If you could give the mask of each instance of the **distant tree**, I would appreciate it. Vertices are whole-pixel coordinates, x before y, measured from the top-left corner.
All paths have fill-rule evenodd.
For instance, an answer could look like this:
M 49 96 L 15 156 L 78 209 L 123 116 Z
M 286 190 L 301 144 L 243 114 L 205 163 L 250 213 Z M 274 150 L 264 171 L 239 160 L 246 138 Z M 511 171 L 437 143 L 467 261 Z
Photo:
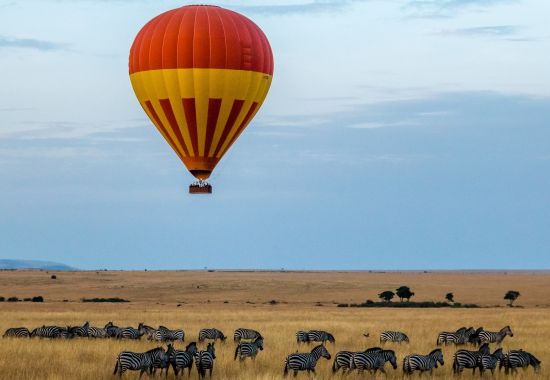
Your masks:
M 402 286 L 397 289 L 396 288 L 396 293 L 402 303 L 404 298 L 405 299 L 406 299 L 408 302 L 413 295 L 414 297 L 414 292 L 411 291 L 409 287 L 405 286 Z
M 51 279 L 57 279 L 56 275 L 51 275 Z
M 450 293 L 447 293 L 445 297 L 446 300 L 452 303 L 454 303 L 454 295 L 451 291 Z
M 510 290 L 505 294 L 504 298 L 505 300 L 509 300 L 509 306 L 511 307 L 513 306 L 513 302 L 520 296 L 520 292 L 514 290 Z
M 391 291 L 384 291 L 378 295 L 378 297 L 386 302 L 391 302 L 395 295 L 395 293 Z

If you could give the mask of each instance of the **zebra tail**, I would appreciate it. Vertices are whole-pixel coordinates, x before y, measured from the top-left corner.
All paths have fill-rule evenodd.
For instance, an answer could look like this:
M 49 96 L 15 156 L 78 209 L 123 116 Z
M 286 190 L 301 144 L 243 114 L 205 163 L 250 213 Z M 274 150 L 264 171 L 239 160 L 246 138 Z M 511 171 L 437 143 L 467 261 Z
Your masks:
M 335 373 L 337 372 L 339 368 L 337 366 L 337 361 L 335 357 L 332 368 L 332 372 Z
M 234 356 L 234 360 L 238 359 L 237 358 L 240 347 L 240 346 L 239 344 L 236 348 Z
M 283 373 L 285 377 L 288 375 L 288 357 L 285 361 L 284 369 L 284 373 Z
M 113 375 L 117 373 L 118 367 L 119 369 L 120 358 L 121 357 L 117 356 L 117 360 L 116 361 L 114 370 Z
M 199 377 L 205 377 L 206 373 L 205 368 L 203 366 L 202 360 L 199 360 L 198 367 L 197 367 L 199 375 Z

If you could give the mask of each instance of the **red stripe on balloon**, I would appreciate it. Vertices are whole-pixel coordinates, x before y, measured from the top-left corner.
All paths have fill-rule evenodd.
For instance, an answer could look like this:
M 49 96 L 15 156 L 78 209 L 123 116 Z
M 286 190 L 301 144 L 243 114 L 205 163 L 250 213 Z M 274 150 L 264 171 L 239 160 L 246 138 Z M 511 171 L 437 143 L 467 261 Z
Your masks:
M 214 157 L 217 156 L 225 141 L 229 133 L 234 125 L 237 118 L 240 113 L 242 108 L 244 104 L 244 100 L 234 100 L 229 116 L 223 130 L 216 149 L 214 153 Z
M 199 157 L 198 141 L 197 122 L 196 115 L 195 98 L 183 98 L 182 103 L 187 123 L 188 129 L 191 139 L 195 157 Z
M 164 113 L 172 129 L 184 151 L 185 155 L 190 156 L 188 151 L 182 134 L 175 116 L 169 99 L 159 99 L 160 103 Z
M 207 124 L 205 146 L 205 151 L 204 156 L 209 156 L 209 154 L 217 123 L 221 106 L 222 100 L 213 98 L 215 99 L 209 99 L 209 103 L 207 119 Z
M 245 117 L 235 133 L 232 138 L 230 143 L 227 146 L 226 150 L 229 149 L 247 125 L 250 121 L 255 112 L 258 107 L 258 103 L 254 102 L 251 106 Z
M 178 151 L 176 146 L 170 135 L 163 124 L 155 110 L 151 102 L 152 101 L 145 101 L 145 104 L 155 124 L 161 131 L 178 156 L 182 159 L 182 157 Z

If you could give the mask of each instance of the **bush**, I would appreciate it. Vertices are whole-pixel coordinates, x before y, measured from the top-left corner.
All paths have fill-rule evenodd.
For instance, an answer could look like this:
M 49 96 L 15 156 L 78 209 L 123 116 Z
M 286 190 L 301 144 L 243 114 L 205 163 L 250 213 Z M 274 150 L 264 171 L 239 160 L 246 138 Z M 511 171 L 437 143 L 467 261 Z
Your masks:
M 51 275 L 51 279 L 55 279 L 53 280 L 57 279 L 56 275 Z
M 376 302 L 370 301 L 372 300 L 367 300 L 367 302 L 359 304 L 350 304 L 349 307 L 375 307 L 398 308 L 442 308 L 446 307 L 453 308 L 478 308 L 479 306 L 475 304 L 459 304 L 461 303 L 450 304 L 446 302 L 435 302 L 431 301 L 415 302 L 412 301 L 404 303 Z
M 5 301 L 5 297 L 0 297 L 0 302 L 4 302 Z
M 111 297 L 113 298 L 82 298 L 81 301 L 84 302 L 109 302 L 114 303 L 127 302 L 131 302 L 128 300 L 116 297 Z
M 31 298 L 24 298 L 23 301 L 26 302 L 30 302 L 31 300 Z
M 16 302 L 21 301 L 16 297 L 10 297 L 6 300 L 9 302 Z
M 41 296 L 36 296 L 32 298 L 31 301 L 34 302 L 44 302 L 44 298 Z

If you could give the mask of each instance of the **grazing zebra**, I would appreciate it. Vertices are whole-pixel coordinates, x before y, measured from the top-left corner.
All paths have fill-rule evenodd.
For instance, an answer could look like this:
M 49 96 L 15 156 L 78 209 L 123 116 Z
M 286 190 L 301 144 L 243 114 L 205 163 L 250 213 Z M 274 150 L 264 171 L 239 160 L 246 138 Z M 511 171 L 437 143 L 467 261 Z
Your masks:
M 188 373 L 189 377 L 192 368 L 193 362 L 193 357 L 197 352 L 197 347 L 196 342 L 192 342 L 186 346 L 185 351 L 174 350 L 170 358 L 170 363 L 173 369 L 176 376 L 178 375 L 180 368 L 183 372 L 183 369 L 188 368 Z
M 438 363 L 443 366 L 444 362 L 442 350 L 439 348 L 431 352 L 426 356 L 415 354 L 409 355 L 404 358 L 403 363 L 403 372 L 406 374 L 411 374 L 415 371 L 420 371 L 421 374 L 429 370 L 431 375 L 434 368 L 438 368 Z
M 88 329 L 88 337 L 91 338 L 104 338 L 108 337 L 108 333 L 106 328 L 102 328 L 90 326 Z
M 120 333 L 117 337 L 121 338 L 132 339 L 136 340 L 141 338 L 144 334 L 146 334 L 148 330 L 146 326 L 142 323 L 140 323 L 137 329 L 136 329 L 132 327 L 121 328 Z
M 490 370 L 493 375 L 497 365 L 504 357 L 504 355 L 502 352 L 502 348 L 498 348 L 493 354 L 485 354 L 480 357 L 478 365 L 479 365 L 480 373 L 482 376 L 485 370 Z
M 479 361 L 482 355 L 490 354 L 489 345 L 485 342 L 478 351 L 459 350 L 454 354 L 453 369 L 454 373 L 461 373 L 465 368 L 469 368 L 473 370 L 473 373 L 475 373 L 475 368 L 479 367 Z
M 234 360 L 236 360 L 238 356 L 241 362 L 242 361 L 249 357 L 255 360 L 256 356 L 259 351 L 263 350 L 263 339 L 264 338 L 260 337 L 256 339 L 251 343 L 241 343 L 237 346 L 235 351 Z
M 204 328 L 199 331 L 198 341 L 201 342 L 205 341 L 206 339 L 213 340 L 215 341 L 219 339 L 223 342 L 227 339 L 226 338 L 222 331 L 219 330 L 215 328 Z
M 250 329 L 244 328 L 238 328 L 234 333 L 234 341 L 238 343 L 242 340 L 254 340 L 262 336 L 258 331 Z
M 492 332 L 483 330 L 478 333 L 480 343 L 497 343 L 499 346 L 507 335 L 513 337 L 513 333 L 510 327 L 507 326 L 503 328 L 498 332 Z
M 7 329 L 3 335 L 3 337 L 27 338 L 31 337 L 30 336 L 30 331 L 25 327 L 18 327 L 16 328 L 11 328 Z
M 152 373 L 153 367 L 153 360 L 165 351 L 161 346 L 143 353 L 137 353 L 126 351 L 121 352 L 117 357 L 115 368 L 113 374 L 119 374 L 119 378 L 127 370 L 140 370 L 140 378 L 144 372 L 149 371 L 149 373 Z
M 214 365 L 215 358 L 216 360 L 214 343 L 208 343 L 207 350 L 203 351 L 196 352 L 194 356 L 195 362 L 199 376 L 199 378 L 204 378 L 206 374 L 206 371 L 208 368 L 210 377 L 212 377 L 212 373 Z
M 530 365 L 534 368 L 534 372 L 537 373 L 540 371 L 540 367 L 541 361 L 529 352 L 521 350 L 515 350 L 511 351 L 503 357 L 498 368 L 501 369 L 503 365 L 505 368 L 505 372 L 507 375 L 510 371 L 513 373 L 517 373 L 517 368 L 522 367 L 520 368 L 527 369 Z
M 49 338 L 59 338 L 61 337 L 64 330 L 63 328 L 56 326 L 47 326 L 43 325 L 42 327 L 36 328 L 30 333 L 30 337 Z
M 397 358 L 395 352 L 392 350 L 380 350 L 382 351 L 371 352 L 357 353 L 353 355 L 350 361 L 350 370 L 357 369 L 360 373 L 365 370 L 374 371 L 375 375 L 379 369 L 382 373 L 386 374 L 384 367 L 386 362 L 389 361 L 394 369 L 398 368 L 397 367 Z
M 454 332 L 441 332 L 438 336 L 437 341 L 437 345 L 448 344 L 453 343 L 451 344 L 460 345 L 465 344 L 468 340 L 468 339 L 475 331 L 472 326 L 469 328 L 463 327 Z
M 86 323 L 82 326 L 78 326 L 70 327 L 68 328 L 72 335 L 79 337 L 88 337 L 89 333 L 89 322 L 84 322 Z
M 327 340 L 331 343 L 335 343 L 335 339 L 333 335 L 332 334 L 325 331 L 319 330 L 312 330 L 308 332 L 308 342 L 320 342 L 324 344 Z
M 149 332 L 147 339 L 149 340 L 153 340 L 161 342 L 172 341 L 179 341 L 183 342 L 184 340 L 185 334 L 183 330 L 171 330 L 163 326 L 160 326 L 159 329 Z
M 477 346 L 481 345 L 481 342 L 479 336 L 480 332 L 484 330 L 483 327 L 478 327 L 468 338 L 468 343 L 475 345 L 473 346 Z
M 308 343 L 309 341 L 308 331 L 297 331 L 296 333 L 296 337 L 297 343 Z
M 344 372 L 347 370 L 350 370 L 351 361 L 354 355 L 361 352 L 339 351 L 335 356 L 332 369 L 333 373 L 337 372 L 341 367 Z M 382 351 L 382 348 L 378 347 L 373 347 L 363 351 L 365 353 Z
M 106 331 L 108 337 L 120 338 L 122 330 L 123 329 L 119 327 L 114 325 L 113 322 L 109 321 L 104 327 Z
M 400 344 L 403 342 L 409 343 L 409 339 L 407 335 L 405 333 L 396 331 L 385 331 L 381 333 L 380 338 L 380 343 L 383 344 L 387 342 L 395 342 Z
M 71 339 L 75 337 L 75 336 L 70 326 L 68 326 L 64 328 L 61 327 L 60 334 L 58 337 L 64 339 Z
M 322 357 L 328 360 L 332 357 L 331 356 L 324 345 L 321 344 L 313 348 L 310 353 L 296 353 L 288 355 L 285 360 L 284 369 L 284 375 L 287 376 L 289 370 L 293 370 L 295 377 L 299 371 L 304 371 L 311 372 L 315 373 L 315 368 L 318 360 Z

